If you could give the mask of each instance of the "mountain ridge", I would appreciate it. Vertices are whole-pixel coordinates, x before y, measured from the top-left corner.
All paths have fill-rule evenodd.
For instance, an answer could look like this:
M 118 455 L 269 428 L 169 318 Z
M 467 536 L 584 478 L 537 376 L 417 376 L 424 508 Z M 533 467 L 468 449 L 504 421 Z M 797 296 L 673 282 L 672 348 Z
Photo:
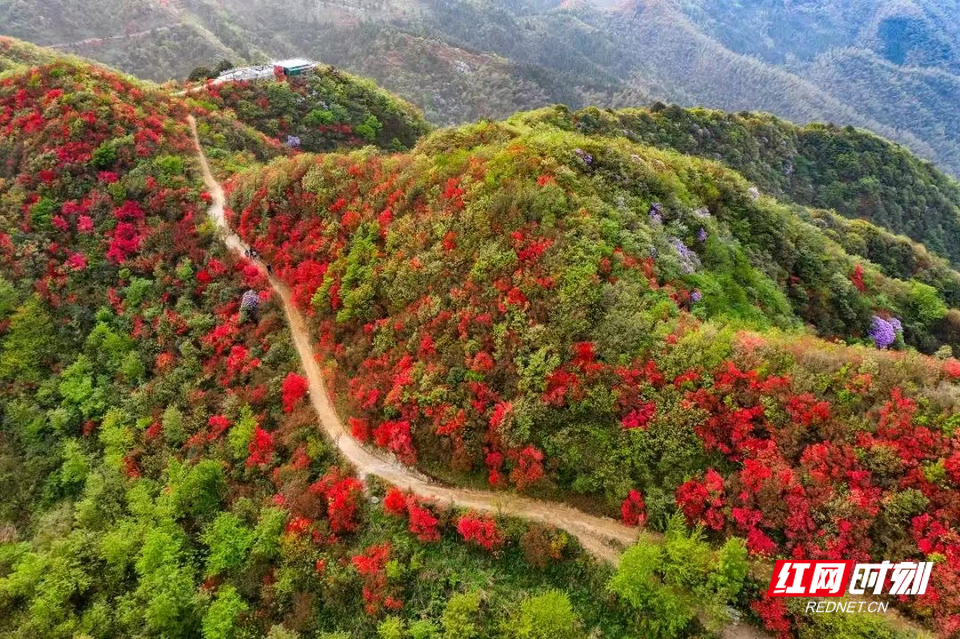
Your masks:
M 582 3 L 539 2 L 516 5 L 504 2 L 391 0 L 373 4 L 339 2 L 303 5 L 290 1 L 268 6 L 227 0 L 221 7 L 203 0 L 173 0 L 160 12 L 188 25 L 180 35 L 134 41 L 137 54 L 124 59 L 124 47 L 105 44 L 101 51 L 91 47 L 82 52 L 156 80 L 186 76 L 192 66 L 213 66 L 222 57 L 256 60 L 305 54 L 369 76 L 420 106 L 436 124 L 460 123 L 482 117 L 501 119 L 516 111 L 558 102 L 572 106 L 635 106 L 655 100 L 735 110 L 766 110 L 802 123 L 818 120 L 863 126 L 903 143 L 956 175 L 960 150 L 950 126 L 960 62 L 951 43 L 958 35 L 936 3 L 915 3 L 906 14 L 897 2 L 869 3 L 858 0 L 842 11 L 816 2 L 812 6 L 771 3 L 764 6 L 678 2 Z M 60 29 L 75 36 L 64 41 L 89 38 L 95 25 L 111 25 L 115 36 L 127 31 L 121 15 L 90 24 L 77 8 L 95 0 L 71 0 Z M 7 0 L 7 33 L 42 41 L 32 25 L 42 23 L 42 6 L 30 9 Z M 883 25 L 899 25 L 908 48 L 892 63 Z M 464 57 L 479 55 L 503 58 L 477 60 L 477 66 L 463 71 Z M 143 1 L 126 12 L 154 14 L 158 11 Z M 520 88 L 512 98 L 503 84 L 508 82 Z M 938 72 L 949 84 L 933 82 L 930 72 Z M 431 63 L 433 57 L 459 63 Z M 884 93 L 896 86 L 896 100 Z M 769 54 L 779 46 L 786 57 Z M 204 43 L 191 54 L 190 45 Z M 684 67 L 692 76 L 675 72 Z

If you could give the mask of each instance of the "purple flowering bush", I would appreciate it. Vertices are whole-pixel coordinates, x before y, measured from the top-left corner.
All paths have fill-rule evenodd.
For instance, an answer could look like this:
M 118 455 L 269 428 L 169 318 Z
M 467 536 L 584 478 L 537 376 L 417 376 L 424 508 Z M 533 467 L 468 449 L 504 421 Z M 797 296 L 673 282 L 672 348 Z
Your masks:
M 245 292 L 241 298 L 240 309 L 241 319 L 245 321 L 250 320 L 257 321 L 260 304 L 260 298 L 257 291 L 250 289 Z
M 648 212 L 649 219 L 652 224 L 663 225 L 662 206 L 659 202 L 654 202 L 651 206 Z
M 668 241 L 675 250 L 680 260 L 680 266 L 683 273 L 688 274 L 694 274 L 701 265 L 700 259 L 697 254 L 683 243 L 679 238 L 673 237 Z
M 896 343 L 898 334 L 903 330 L 901 321 L 897 318 L 891 318 L 889 321 L 878 316 L 874 316 L 871 324 L 871 328 L 868 334 L 873 341 L 876 347 L 880 349 L 885 349 Z

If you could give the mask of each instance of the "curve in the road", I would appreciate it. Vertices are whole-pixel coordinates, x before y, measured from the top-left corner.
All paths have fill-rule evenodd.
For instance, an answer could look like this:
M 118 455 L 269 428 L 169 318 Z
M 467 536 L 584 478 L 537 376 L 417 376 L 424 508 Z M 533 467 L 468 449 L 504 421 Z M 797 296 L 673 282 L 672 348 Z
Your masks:
M 514 516 L 560 528 L 577 537 L 584 548 L 601 559 L 615 563 L 623 548 L 636 542 L 638 531 L 612 519 L 590 515 L 566 505 L 527 498 L 508 493 L 475 490 L 439 485 L 425 479 L 414 470 L 360 445 L 343 425 L 328 396 L 324 379 L 311 342 L 311 334 L 302 316 L 295 306 L 287 287 L 274 276 L 268 275 L 271 286 L 282 303 L 292 338 L 308 383 L 310 400 L 323 429 L 331 440 L 335 442 L 342 456 L 353 465 L 361 476 L 372 475 L 426 499 L 451 503 L 462 508 Z M 198 138 L 195 119 L 190 115 L 189 122 L 196 147 L 204 181 L 212 199 L 209 214 L 221 230 L 225 243 L 231 249 L 243 255 L 244 245 L 228 226 L 224 214 L 225 200 L 224 191 L 212 174 Z

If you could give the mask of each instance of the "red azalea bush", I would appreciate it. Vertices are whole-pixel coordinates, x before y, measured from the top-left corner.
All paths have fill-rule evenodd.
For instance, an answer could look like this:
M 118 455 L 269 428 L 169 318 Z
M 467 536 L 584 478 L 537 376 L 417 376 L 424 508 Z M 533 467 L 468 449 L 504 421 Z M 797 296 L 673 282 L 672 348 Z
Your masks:
M 355 477 L 343 475 L 338 467 L 332 467 L 322 478 L 310 487 L 310 492 L 326 501 L 326 510 L 331 531 L 335 533 L 343 533 L 356 531 L 359 525 L 357 518 L 363 498 L 363 483 Z
M 282 386 L 282 395 L 285 412 L 291 412 L 295 406 L 306 394 L 308 390 L 308 384 L 307 379 L 291 371 L 284 380 Z
M 268 465 L 272 462 L 274 450 L 274 439 L 271 433 L 257 426 L 254 432 L 252 440 L 249 445 L 249 456 L 246 462 L 247 466 L 254 467 L 260 467 Z
M 408 517 L 409 523 L 409 529 L 421 542 L 431 542 L 440 540 L 439 525 L 439 519 L 433 514 L 429 508 L 425 507 L 412 495 L 405 495 L 395 487 L 391 487 L 384 499 L 384 509 L 391 515 L 402 517 Z
M 387 594 L 388 582 L 385 568 L 391 553 L 391 547 L 389 543 L 385 543 L 369 547 L 364 554 L 352 556 L 351 562 L 363 579 L 364 583 L 362 592 L 367 614 L 373 616 L 377 614 L 382 606 L 392 609 L 397 609 L 403 606 L 401 602 Z
M 488 516 L 481 516 L 474 514 L 468 514 L 460 517 L 457 523 L 457 530 L 464 540 L 491 551 L 497 549 L 504 541 L 494 519 Z
M 632 526 L 643 527 L 646 521 L 646 509 L 642 494 L 636 490 L 631 490 L 628 495 L 621 505 L 621 520 L 625 525 Z

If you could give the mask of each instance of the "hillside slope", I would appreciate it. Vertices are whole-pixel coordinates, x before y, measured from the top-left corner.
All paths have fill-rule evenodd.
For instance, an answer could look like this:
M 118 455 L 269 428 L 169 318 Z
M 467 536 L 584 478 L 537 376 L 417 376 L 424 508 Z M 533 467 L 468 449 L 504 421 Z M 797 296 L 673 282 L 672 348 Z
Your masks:
M 238 120 L 291 149 L 315 152 L 329 151 L 337 148 L 372 144 L 382 149 L 399 150 L 411 147 L 431 128 L 416 108 L 366 80 L 348 74 L 332 67 L 318 67 L 305 76 L 291 78 L 281 81 L 232 82 L 206 85 L 189 93 L 188 99 L 204 110 L 232 113 Z
M 800 127 L 770 115 L 745 113 L 733 114 L 700 108 L 686 109 L 658 104 L 651 108 L 606 112 L 591 108 L 572 113 L 560 108 L 519 115 L 514 120 L 534 124 L 540 120 L 554 126 L 585 133 L 627 137 L 637 142 L 723 162 L 757 184 L 763 191 L 805 206 L 833 209 L 847 218 L 864 220 L 907 237 L 960 264 L 960 249 L 952 239 L 960 235 L 960 185 L 930 164 L 915 157 L 909 151 L 865 131 L 819 124 Z
M 942 345 L 930 330 L 949 313 L 933 287 L 886 277 L 871 263 L 848 254 L 804 213 L 754 192 L 741 176 L 716 164 L 607 137 L 515 123 L 481 124 L 433 133 L 408 154 L 382 156 L 368 151 L 286 159 L 236 178 L 229 187 L 235 229 L 270 262 L 302 310 L 313 316 L 320 351 L 329 359 L 354 437 L 393 452 L 400 460 L 442 477 L 564 498 L 626 516 L 643 504 L 645 519 L 661 528 L 677 510 L 719 539 L 740 534 L 756 557 L 948 557 L 937 566 L 933 597 L 918 599 L 912 610 L 949 636 L 956 624 L 958 451 L 954 434 L 960 409 L 960 364 L 943 349 L 938 360 L 903 348 L 901 341 Z M 788 609 L 771 603 L 762 615 L 774 629 Z M 818 340 L 798 327 L 806 322 L 833 341 Z
M 31 66 L 53 62 L 55 57 L 53 52 L 31 44 L 10 38 L 0 37 L 0 73 L 25 66 Z
M 255 265 L 225 249 L 205 212 L 210 197 L 201 189 L 185 102 L 107 70 L 69 60 L 0 76 L 0 273 L 0 629 L 2 636 L 78 637 L 157 636 L 184 638 L 382 636 L 407 629 L 429 637 L 462 625 L 484 635 L 554 619 L 573 636 L 626 636 L 640 614 L 624 602 L 604 595 L 611 570 L 590 561 L 569 537 L 553 528 L 468 513 L 359 481 L 317 428 L 289 334 L 263 274 Z M 264 160 L 278 151 L 268 142 L 222 118 L 206 114 L 202 126 L 223 167 L 259 153 Z M 718 569 L 712 558 L 703 577 Z

